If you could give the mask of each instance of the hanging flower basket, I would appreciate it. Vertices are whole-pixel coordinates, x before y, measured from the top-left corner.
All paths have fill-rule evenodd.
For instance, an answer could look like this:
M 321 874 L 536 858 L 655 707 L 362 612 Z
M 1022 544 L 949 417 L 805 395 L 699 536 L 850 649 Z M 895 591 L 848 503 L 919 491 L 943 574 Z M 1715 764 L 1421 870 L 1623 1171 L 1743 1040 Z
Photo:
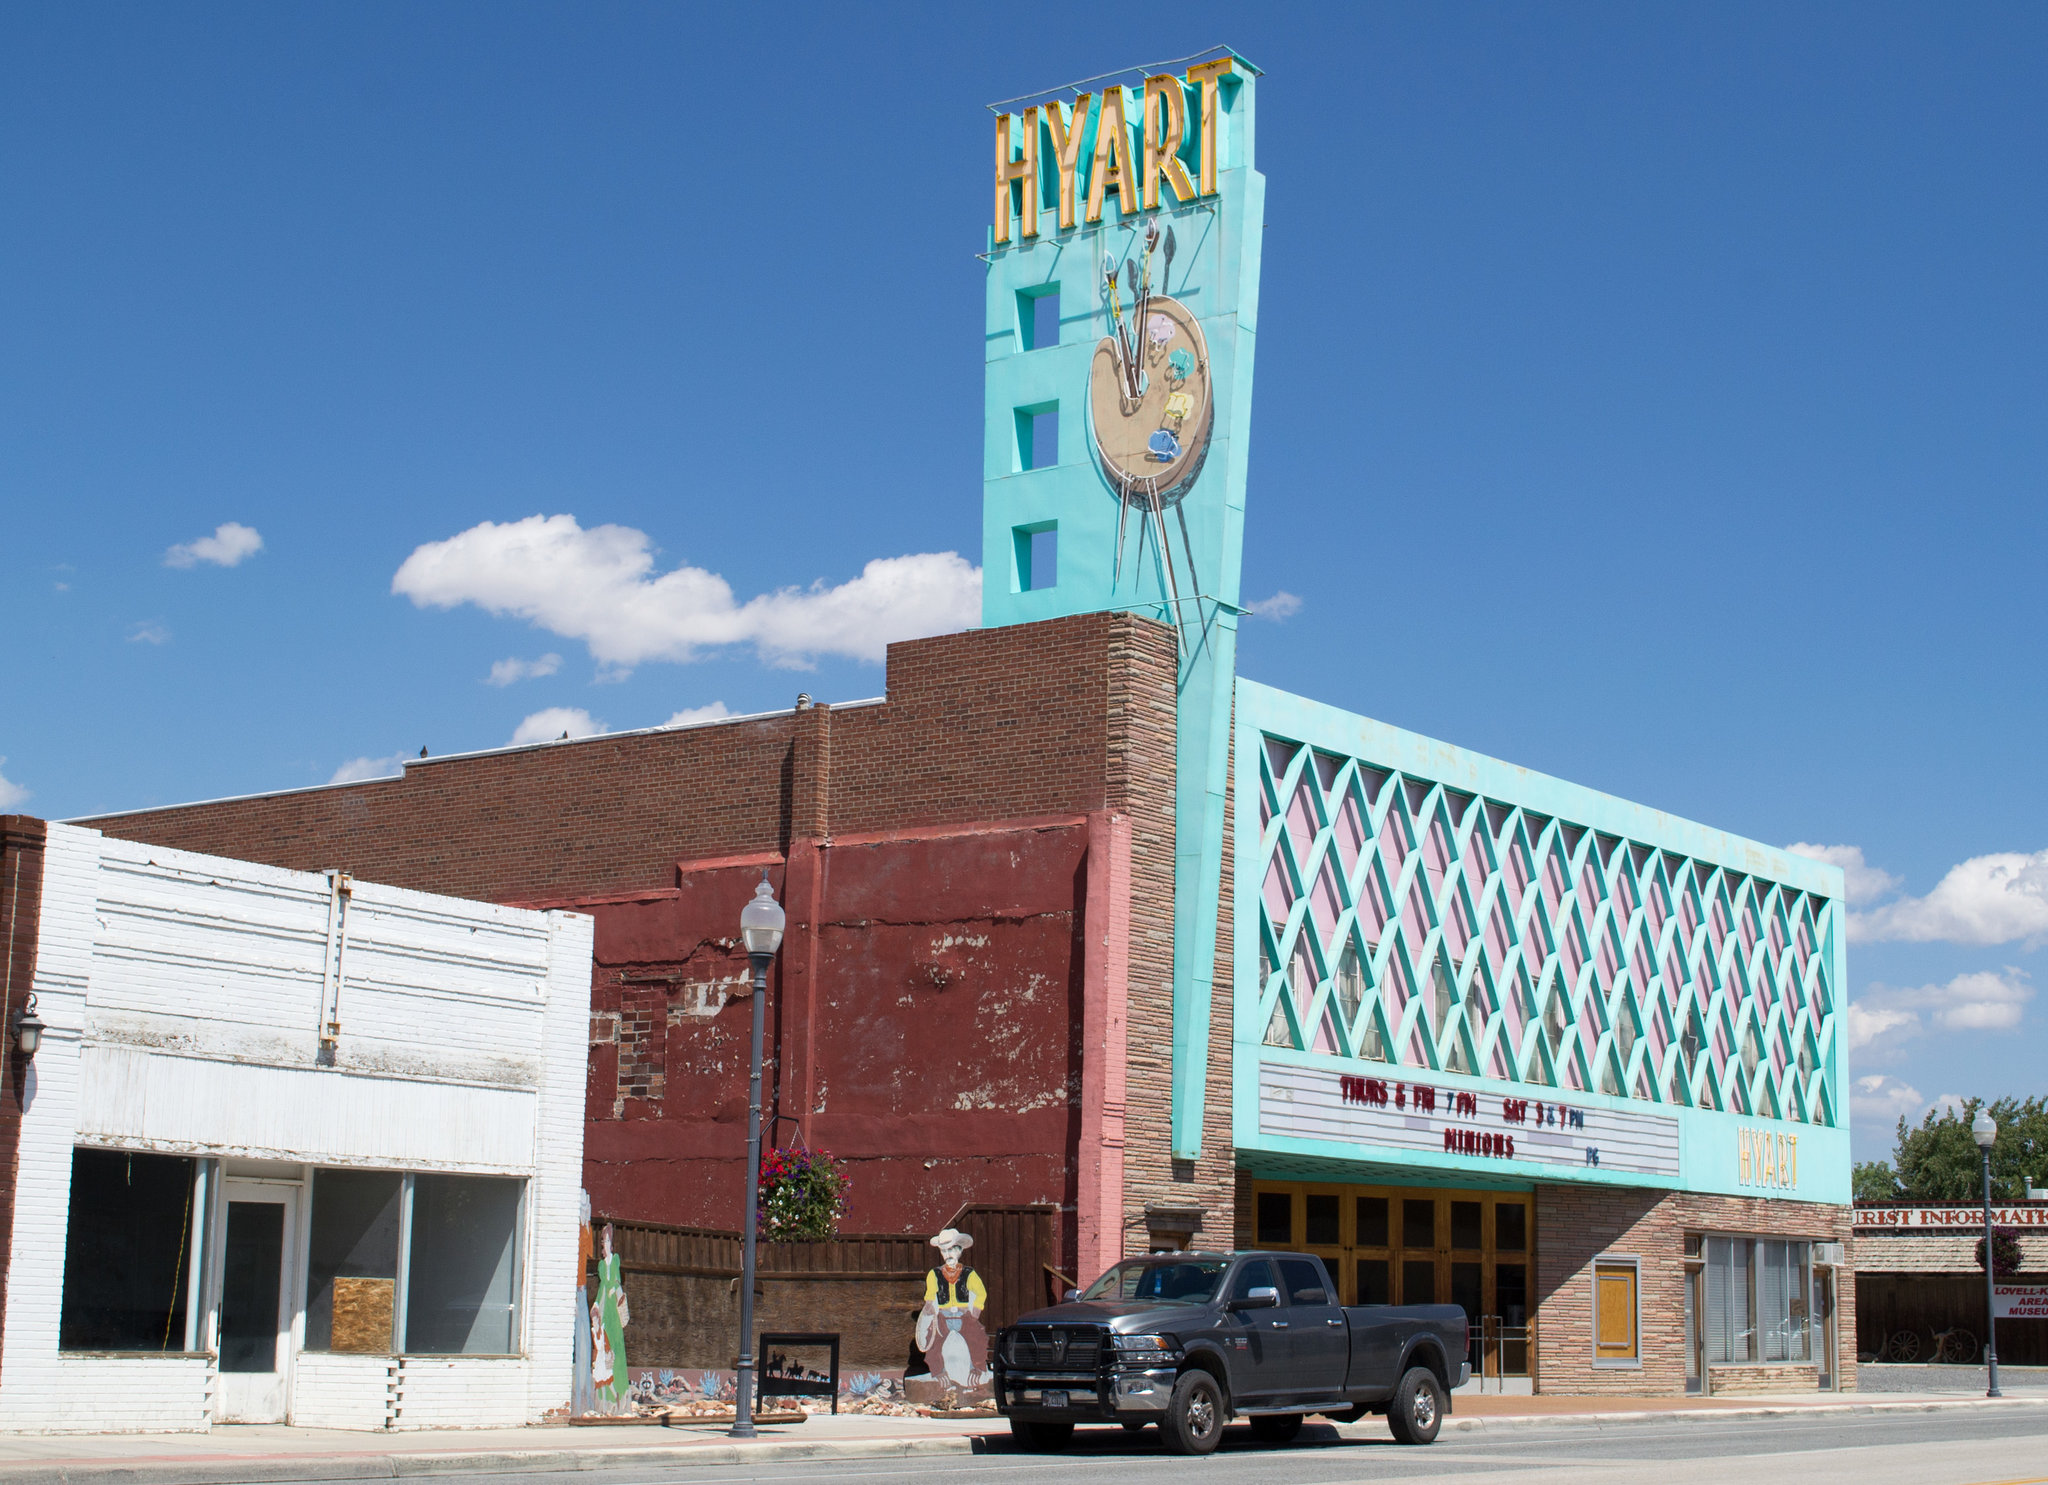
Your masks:
M 2011 1277 L 2021 1271 L 2023 1256 L 2017 1232 L 2009 1227 L 1993 1228 L 1992 1238 L 1994 1259 L 1993 1276 L 1999 1278 Z M 1985 1262 L 1985 1239 L 1979 1238 L 1975 1244 L 1974 1255 L 1977 1265 L 1982 1268 Z
M 763 1157 L 757 1207 L 758 1230 L 767 1240 L 781 1242 L 814 1241 L 834 1237 L 851 1183 L 839 1170 L 829 1154 L 794 1147 L 770 1151 Z

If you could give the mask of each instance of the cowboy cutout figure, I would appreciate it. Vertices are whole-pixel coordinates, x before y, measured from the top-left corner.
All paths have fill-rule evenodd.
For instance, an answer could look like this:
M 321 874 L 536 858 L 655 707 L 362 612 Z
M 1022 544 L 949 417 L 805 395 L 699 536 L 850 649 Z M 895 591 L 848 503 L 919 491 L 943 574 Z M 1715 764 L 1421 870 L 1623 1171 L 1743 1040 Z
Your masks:
M 973 1244 L 973 1237 L 949 1227 L 928 1241 L 940 1251 L 942 1263 L 927 1273 L 923 1306 L 916 1324 L 915 1338 L 933 1377 L 963 1389 L 987 1383 L 990 1374 L 986 1369 L 987 1335 L 979 1318 L 987 1303 L 987 1290 L 981 1278 L 963 1260 L 964 1251 Z

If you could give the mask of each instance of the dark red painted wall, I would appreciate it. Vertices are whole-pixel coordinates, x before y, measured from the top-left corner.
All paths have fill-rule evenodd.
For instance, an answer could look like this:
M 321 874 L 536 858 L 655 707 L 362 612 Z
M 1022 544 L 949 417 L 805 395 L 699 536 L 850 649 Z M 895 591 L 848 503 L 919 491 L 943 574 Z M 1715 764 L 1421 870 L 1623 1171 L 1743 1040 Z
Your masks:
M 834 1152 L 853 1179 L 847 1231 L 934 1230 L 966 1201 L 1072 1203 L 1081 972 L 1075 937 L 1081 923 L 1088 837 L 1081 821 L 824 846 L 815 851 L 820 900 L 814 912 L 779 863 L 767 868 L 792 918 L 770 989 L 766 1058 L 779 1140 Z M 696 1226 L 737 1227 L 742 1196 L 750 1006 L 746 960 L 731 935 L 762 866 L 684 869 L 676 891 L 574 905 L 597 918 L 586 1182 L 598 1209 L 623 1218 Z M 729 995 L 711 1016 L 694 1011 Z

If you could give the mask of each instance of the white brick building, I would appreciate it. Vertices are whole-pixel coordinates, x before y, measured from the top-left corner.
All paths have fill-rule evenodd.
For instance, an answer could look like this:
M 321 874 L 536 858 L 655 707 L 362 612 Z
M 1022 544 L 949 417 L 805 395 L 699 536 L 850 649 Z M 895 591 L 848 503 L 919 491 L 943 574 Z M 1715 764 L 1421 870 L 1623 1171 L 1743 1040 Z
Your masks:
M 198 1430 L 233 1419 L 361 1428 L 504 1425 L 534 1420 L 570 1401 L 592 920 L 577 914 L 508 908 L 142 845 L 55 823 L 48 827 L 33 987 L 47 1032 L 22 1076 L 20 1141 L 0 1371 L 0 1427 L 21 1430 Z

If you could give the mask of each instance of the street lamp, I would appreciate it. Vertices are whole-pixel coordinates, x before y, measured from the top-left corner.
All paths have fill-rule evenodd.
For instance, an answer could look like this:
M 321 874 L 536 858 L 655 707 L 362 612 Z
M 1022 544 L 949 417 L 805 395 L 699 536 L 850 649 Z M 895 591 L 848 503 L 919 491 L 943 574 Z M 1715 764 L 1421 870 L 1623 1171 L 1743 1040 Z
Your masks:
M 1972 1135 L 1982 1154 L 1984 1230 L 1984 1254 L 1987 1306 L 1987 1330 L 1988 1398 L 2002 1397 L 1999 1385 L 1995 1338 L 1995 1277 L 1996 1259 L 1991 1208 L 1991 1180 L 1989 1156 L 1997 1135 L 1997 1125 L 1987 1112 L 1980 1110 L 1972 1123 Z
M 736 1415 L 732 1437 L 754 1438 L 753 1405 L 756 1359 L 754 1355 L 753 1304 L 756 1265 L 757 1209 L 761 1160 L 762 1070 L 767 971 L 783 938 L 785 917 L 765 873 L 741 915 L 741 934 L 751 961 L 753 989 L 750 1091 L 747 1149 L 747 1178 L 743 1233 L 743 1268 L 740 1293 L 740 1348 L 737 1360 Z

